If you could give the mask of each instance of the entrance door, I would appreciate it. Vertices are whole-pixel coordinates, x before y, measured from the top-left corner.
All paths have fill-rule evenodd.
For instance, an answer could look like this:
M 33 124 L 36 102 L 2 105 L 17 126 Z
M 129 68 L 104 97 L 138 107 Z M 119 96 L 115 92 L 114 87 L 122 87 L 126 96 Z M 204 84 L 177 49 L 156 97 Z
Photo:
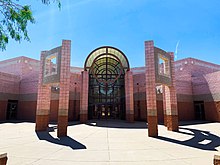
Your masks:
M 8 100 L 7 110 L 7 114 L 6 119 L 9 120 L 15 120 L 17 117 L 17 110 L 18 100 Z
M 100 118 L 104 119 L 108 119 L 112 118 L 112 106 L 110 105 L 101 105 L 101 108 L 100 108 L 98 113 L 97 113 L 99 120 Z
M 197 120 L 205 120 L 205 114 L 204 105 L 204 101 L 195 101 L 194 104 L 195 118 Z
M 105 46 L 107 47 L 101 47 L 91 52 L 85 61 L 84 70 L 88 71 L 89 75 L 88 102 L 88 119 L 92 119 L 97 118 L 97 116 L 104 118 L 120 119 L 124 120 L 126 116 L 125 91 L 125 73 L 129 70 L 129 65 L 128 60 L 124 53 L 117 49 L 113 47 Z
M 120 110 L 120 105 L 108 104 L 104 104 L 100 105 L 97 105 L 89 108 L 93 108 L 93 109 L 89 111 L 92 111 L 92 115 L 91 113 L 92 119 L 118 119 L 123 118 L 119 115 L 121 115 Z

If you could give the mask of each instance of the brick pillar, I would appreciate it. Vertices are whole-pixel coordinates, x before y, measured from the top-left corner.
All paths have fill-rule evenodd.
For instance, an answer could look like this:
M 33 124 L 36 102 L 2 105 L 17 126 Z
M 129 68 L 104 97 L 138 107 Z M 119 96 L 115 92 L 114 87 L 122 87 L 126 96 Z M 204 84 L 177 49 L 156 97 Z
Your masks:
M 214 155 L 213 164 L 216 165 L 220 165 L 220 155 L 218 154 L 216 155 Z
M 127 71 L 125 75 L 125 93 L 126 109 L 126 120 L 129 122 L 134 122 L 134 104 L 133 89 L 133 76 L 131 71 Z
M 58 127 L 57 136 L 60 137 L 67 136 L 68 117 L 69 102 L 69 98 L 70 80 L 70 59 L 71 41 L 69 40 L 63 40 L 62 45 L 61 56 L 60 75 L 60 85 L 59 100 L 58 119 Z
M 220 122 L 220 102 L 215 102 L 216 106 L 216 108 L 218 116 L 218 120 L 216 121 Z
M 37 103 L 36 116 L 36 122 L 35 131 L 46 131 L 48 126 L 49 118 L 50 107 L 51 89 L 50 85 L 44 85 L 42 84 L 43 74 L 43 59 L 45 55 L 46 51 L 42 51 L 41 53 L 40 68 L 39 76 L 38 89 Z
M 7 158 L 8 160 L 7 156 L 7 153 L 0 153 L 0 165 L 6 165 L 7 163 Z
M 88 90 L 89 86 L 89 76 L 87 71 L 82 71 L 82 79 L 80 98 L 80 122 L 82 123 L 86 123 L 88 119 L 88 94 L 89 90 L 88 92 L 89 88 Z
M 167 120 L 167 129 L 171 131 L 178 131 L 178 117 L 177 102 L 176 89 L 175 72 L 174 59 L 174 55 L 171 51 L 171 53 L 169 53 L 171 57 L 171 80 L 172 78 L 171 86 L 167 87 L 166 86 L 165 92 L 166 90 L 166 104 L 167 110 L 166 108 Z
M 162 89 L 163 93 L 162 92 L 163 98 L 163 105 L 164 119 L 164 126 L 167 126 L 167 118 L 166 114 L 167 116 L 166 107 L 166 102 L 165 89 L 165 85 L 162 85 Z
M 154 42 L 152 41 L 146 41 L 145 44 L 145 54 L 146 78 L 146 93 L 147 111 L 148 129 L 148 136 L 150 137 L 154 137 L 158 136 L 158 126 L 157 111 L 156 98 L 156 94 L 155 71 L 155 67 L 154 48 Z

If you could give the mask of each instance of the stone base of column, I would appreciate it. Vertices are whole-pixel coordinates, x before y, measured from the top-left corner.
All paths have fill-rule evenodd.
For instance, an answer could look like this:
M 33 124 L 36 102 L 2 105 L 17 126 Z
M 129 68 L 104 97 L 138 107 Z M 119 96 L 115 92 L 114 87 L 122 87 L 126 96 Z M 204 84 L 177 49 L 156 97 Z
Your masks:
M 38 115 L 37 114 L 36 119 L 35 131 L 47 131 L 49 120 L 49 115 Z
M 157 137 L 158 135 L 158 121 L 157 116 L 149 116 L 147 117 L 148 121 L 148 136 L 151 137 Z
M 80 123 L 86 123 L 88 119 L 88 115 L 86 114 L 80 114 Z
M 178 116 L 174 115 L 168 115 L 166 116 L 167 120 L 167 129 L 170 131 L 178 131 L 179 124 L 178 123 Z
M 168 127 L 167 126 L 167 116 L 168 115 L 164 114 L 164 126 Z
M 132 123 L 134 122 L 134 114 L 126 114 L 126 121 Z
M 68 122 L 68 116 L 58 116 L 58 120 L 57 133 L 57 137 L 63 137 L 67 136 L 67 132 Z
M 7 153 L 0 153 L 0 165 L 6 165 L 7 163 L 8 158 L 7 157 Z
M 220 165 L 220 155 L 214 155 L 214 157 L 213 164 L 216 165 Z

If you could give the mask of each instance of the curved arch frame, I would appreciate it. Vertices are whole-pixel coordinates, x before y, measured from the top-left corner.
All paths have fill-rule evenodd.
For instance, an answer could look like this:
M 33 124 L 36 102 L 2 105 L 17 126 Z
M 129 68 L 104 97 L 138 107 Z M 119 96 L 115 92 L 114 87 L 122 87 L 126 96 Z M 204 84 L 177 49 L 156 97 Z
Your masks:
M 87 64 L 91 57 L 91 55 L 92 55 L 99 50 L 104 49 L 102 48 L 106 48 L 106 51 L 103 53 L 98 54 L 92 59 L 91 59 L 93 62 L 95 58 L 96 60 L 98 55 L 99 57 L 101 56 L 108 55 L 112 55 L 117 57 L 117 59 L 119 59 L 124 69 L 127 69 L 128 71 L 130 70 L 130 66 L 127 58 L 124 53 L 120 50 L 114 47 L 110 46 L 103 46 L 98 48 L 97 48 L 90 53 L 87 57 L 84 64 L 84 70 L 87 71 L 85 70 L 90 69 L 91 66 L 92 68 L 92 64 L 89 66 L 87 66 Z M 124 59 L 127 65 L 127 67 L 123 65 L 122 61 L 114 54 L 108 52 L 108 49 L 112 49 L 120 53 Z
M 93 67 L 95 63 L 99 58 L 100 57 L 102 57 L 104 55 L 102 54 L 99 55 L 95 57 L 97 58 L 94 59 L 92 64 L 90 68 L 91 68 L 91 69 L 93 72 L 94 68 L 95 67 Z M 120 67 L 121 65 L 123 69 L 123 64 L 122 64 L 120 59 L 116 56 L 113 54 L 109 53 L 108 55 L 110 55 L 116 58 L 118 61 L 120 65 Z M 120 72 L 116 78 L 114 78 L 116 79 L 109 82 L 112 83 L 116 80 L 118 79 L 118 78 L 123 72 L 121 69 Z M 107 82 L 106 81 L 102 81 L 98 79 L 96 75 L 92 72 L 93 75 L 95 77 L 96 77 L 99 82 L 107 84 Z
M 125 87 L 125 73 L 130 70 L 130 66 L 127 58 L 123 52 L 116 48 L 109 46 L 104 46 L 96 49 L 91 52 L 86 59 L 84 65 L 84 71 L 88 72 L 89 76 L 89 92 L 88 109 L 88 118 L 98 118 L 98 114 L 104 113 L 104 116 L 108 118 L 109 117 L 124 119 L 126 118 L 125 90 L 124 85 Z M 94 84 L 90 82 L 91 80 L 95 80 Z M 109 73 L 106 73 L 108 69 Z M 101 75 L 105 75 L 107 76 L 99 76 Z M 109 77 L 107 75 L 110 74 Z M 115 75 L 112 77 L 111 75 Z M 116 81 L 119 80 L 121 81 Z

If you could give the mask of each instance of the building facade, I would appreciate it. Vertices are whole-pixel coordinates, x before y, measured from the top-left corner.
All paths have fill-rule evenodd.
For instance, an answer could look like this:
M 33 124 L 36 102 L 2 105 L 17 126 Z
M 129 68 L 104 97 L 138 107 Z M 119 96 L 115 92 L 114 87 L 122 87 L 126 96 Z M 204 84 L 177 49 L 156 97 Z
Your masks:
M 115 119 L 124 120 L 126 119 L 140 121 L 147 121 L 147 113 L 148 115 L 146 92 L 146 66 L 130 68 L 129 61 L 124 53 L 120 50 L 114 47 L 104 46 L 96 49 L 90 53 L 85 61 L 84 67 L 70 67 L 70 80 L 69 87 L 68 120 L 73 121 L 77 120 L 84 121 L 92 119 Z M 192 58 L 187 58 L 174 62 L 177 99 L 178 118 L 180 121 L 189 120 L 197 120 L 220 121 L 220 65 L 215 64 Z M 0 62 L 0 121 L 11 120 L 22 120 L 35 121 L 36 117 L 37 101 L 39 93 L 39 76 L 41 68 L 41 63 L 37 60 L 22 56 Z M 49 121 L 56 122 L 58 118 L 60 87 L 53 84 L 50 89 Z M 158 122 L 164 122 L 164 100 L 163 102 L 164 87 L 159 84 L 155 87 Z M 83 99 L 83 95 L 88 95 L 88 100 Z M 83 107 L 85 107 L 83 113 L 79 111 Z

